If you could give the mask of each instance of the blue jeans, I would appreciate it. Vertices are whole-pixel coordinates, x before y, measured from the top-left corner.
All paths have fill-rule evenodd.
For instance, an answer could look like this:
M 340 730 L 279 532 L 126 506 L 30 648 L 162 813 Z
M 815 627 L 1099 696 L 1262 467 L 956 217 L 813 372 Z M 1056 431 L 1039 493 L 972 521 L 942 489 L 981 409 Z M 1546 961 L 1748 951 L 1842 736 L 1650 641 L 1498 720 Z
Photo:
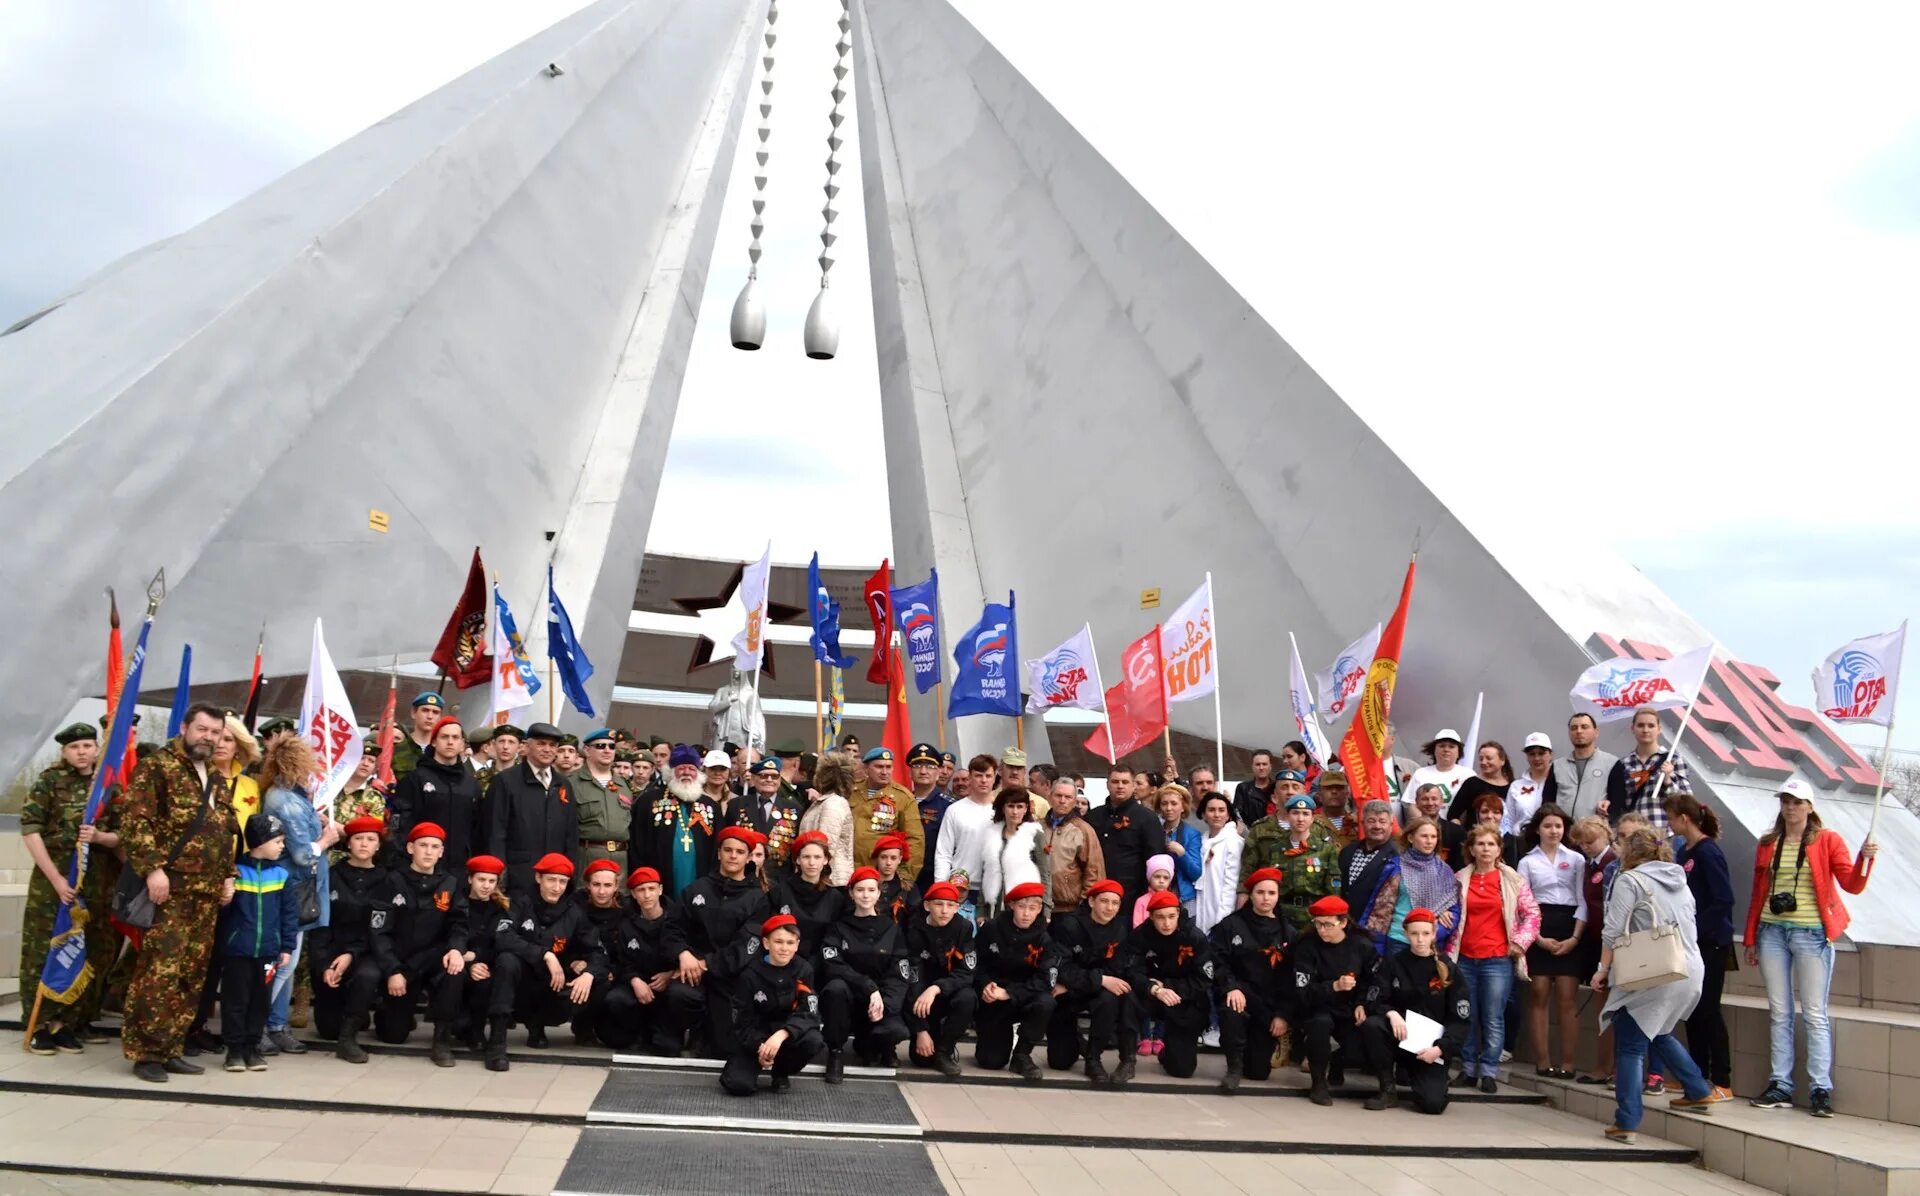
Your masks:
M 1835 952 L 1822 927 L 1799 927 L 1762 921 L 1758 931 L 1757 953 L 1768 1000 L 1770 1027 L 1770 1080 L 1792 1093 L 1795 1057 L 1794 1018 L 1796 1000 L 1807 1037 L 1807 1070 L 1810 1087 L 1831 1090 L 1832 1040 L 1828 1004 Z
M 1643 1118 L 1642 1092 L 1650 1055 L 1663 1076 L 1680 1080 L 1687 1100 L 1703 1099 L 1712 1090 L 1689 1054 L 1671 1032 L 1649 1039 L 1630 1014 L 1623 1010 L 1615 1015 L 1611 1023 L 1615 1036 L 1615 1089 L 1616 1101 L 1615 1126 L 1625 1130 L 1637 1130 Z
M 272 984 L 266 1023 L 266 1029 L 270 1032 L 283 1032 L 289 1030 L 290 1003 L 297 969 L 300 963 L 307 932 L 303 931 L 298 936 L 288 965 L 276 971 Z
M 1502 1049 L 1504 1045 L 1506 1008 L 1513 987 L 1514 971 L 1512 959 L 1504 956 L 1484 959 L 1471 959 L 1463 956 L 1456 963 L 1469 992 L 1471 1011 L 1466 1042 L 1462 1057 L 1464 1074 L 1471 1076 L 1497 1077 Z

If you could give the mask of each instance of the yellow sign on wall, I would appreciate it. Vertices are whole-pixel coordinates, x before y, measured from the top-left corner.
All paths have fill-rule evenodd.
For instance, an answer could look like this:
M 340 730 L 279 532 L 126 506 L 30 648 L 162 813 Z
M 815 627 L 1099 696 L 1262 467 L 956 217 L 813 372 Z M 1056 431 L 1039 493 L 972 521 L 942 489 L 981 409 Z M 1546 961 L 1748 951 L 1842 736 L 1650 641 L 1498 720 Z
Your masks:
M 1154 609 L 1160 605 L 1161 591 L 1157 588 L 1142 589 L 1140 597 L 1140 609 Z
M 390 528 L 389 515 L 385 512 L 377 509 L 369 509 L 368 526 L 370 530 L 383 534 L 389 533 Z

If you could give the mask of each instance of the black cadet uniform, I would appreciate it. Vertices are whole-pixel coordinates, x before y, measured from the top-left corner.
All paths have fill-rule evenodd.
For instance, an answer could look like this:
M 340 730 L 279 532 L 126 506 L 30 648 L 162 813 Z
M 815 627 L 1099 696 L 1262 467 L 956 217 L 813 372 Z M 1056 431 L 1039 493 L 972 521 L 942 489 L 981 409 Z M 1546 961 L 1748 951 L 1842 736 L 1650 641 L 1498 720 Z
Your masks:
M 813 886 L 795 878 L 775 883 L 768 896 L 772 913 L 785 913 L 795 917 L 800 938 L 799 956 L 814 965 L 816 977 L 821 975 L 820 947 L 827 933 L 836 922 L 851 912 L 851 903 L 844 889 L 825 885 Z
M 773 965 L 761 950 L 754 949 L 732 984 L 724 1065 L 720 1079 L 721 1087 L 731 1095 L 744 1096 L 754 1093 L 760 1069 L 757 1050 L 774 1033 L 783 1029 L 789 1034 L 775 1058 L 771 1070 L 776 1091 L 787 1086 L 789 1077 L 803 1068 L 824 1046 L 811 965 L 796 955 L 784 968 Z M 709 1002 L 719 994 L 709 993 Z
M 550 770 L 550 788 L 542 786 L 528 760 L 524 758 L 492 781 L 486 796 L 488 820 L 487 854 L 500 858 L 508 866 L 503 882 L 512 898 L 532 897 L 536 888 L 533 869 L 534 863 L 552 852 L 574 858 L 578 856 L 577 809 L 572 800 L 571 781 L 554 765 Z
M 467 1045 L 473 1049 L 486 1048 L 489 1070 L 506 1070 L 505 1035 L 514 1009 L 516 978 L 519 973 L 517 956 L 510 975 L 502 975 L 501 959 L 515 955 L 520 943 L 510 907 L 502 902 L 503 894 L 487 903 L 468 903 L 466 952 L 470 957 L 462 980 L 463 1032 Z M 475 965 L 484 965 L 488 974 L 483 980 L 474 976 Z
M 1275 1016 L 1293 1024 L 1293 977 L 1288 964 L 1290 926 L 1277 914 L 1261 917 L 1248 905 L 1221 919 L 1209 935 L 1215 958 L 1215 988 L 1219 1001 L 1221 1049 L 1226 1057 L 1229 1089 L 1236 1086 L 1232 1078 L 1243 1075 L 1256 1081 L 1270 1076 L 1275 1040 L 1270 1031 Z M 1228 993 L 1239 991 L 1245 999 L 1245 1011 L 1236 1013 L 1225 1004 Z
M 770 915 L 769 897 L 750 872 L 737 879 L 728 879 L 716 870 L 688 885 L 679 898 L 685 918 L 686 949 L 705 964 L 707 971 L 699 986 L 705 999 L 706 1050 L 709 1057 L 727 1058 L 735 1038 L 730 1029 L 735 982 L 750 955 L 758 950 L 758 929 Z
M 858 1057 L 868 1066 L 892 1065 L 896 1045 L 910 1035 L 902 1015 L 912 970 L 904 932 L 887 913 L 878 911 L 869 917 L 850 912 L 826 932 L 820 951 L 823 981 L 820 993 L 825 1040 L 829 1051 L 829 1071 L 851 1035 Z M 876 1022 L 869 1017 L 868 1007 L 875 992 L 882 998 L 882 1018 Z
M 581 906 L 608 959 L 608 984 L 596 987 L 588 1005 L 575 1007 L 571 1022 L 571 1031 L 581 1045 L 599 1045 L 597 1027 L 608 995 L 614 983 L 613 951 L 612 942 L 629 910 L 628 898 L 616 892 L 615 903 L 604 908 L 589 901 L 583 886 L 578 895 Z
M 1095 831 L 1102 849 L 1106 876 L 1118 881 L 1124 888 L 1121 908 L 1124 914 L 1131 911 L 1146 888 L 1146 866 L 1148 858 L 1165 852 L 1165 836 L 1159 815 L 1131 796 L 1121 804 L 1108 803 L 1090 811 L 1084 819 Z
M 449 950 L 465 953 L 468 931 L 467 899 L 461 879 L 443 870 L 422 874 L 410 868 L 393 874 L 394 888 L 401 901 L 376 920 L 373 927 L 374 953 L 383 968 L 381 994 L 374 1012 L 375 1034 L 382 1043 L 403 1043 L 415 1028 L 415 1009 L 423 991 L 428 997 L 428 1019 L 434 1023 L 433 1056 L 437 1065 L 452 1066 L 450 1043 L 462 996 L 462 979 L 447 972 L 443 958 Z M 396 975 L 406 978 L 406 993 L 398 998 L 387 993 L 384 983 Z M 408 776 L 418 776 L 429 765 L 423 764 Z M 361 1012 L 349 1003 L 348 1014 Z
M 905 929 L 922 908 L 923 894 L 921 890 L 904 882 L 897 872 L 894 877 L 882 882 L 878 908 Z M 923 868 L 923 875 L 932 870 Z
M 546 1047 L 545 1028 L 569 1020 L 604 994 L 609 975 L 607 957 L 583 901 L 570 891 L 551 904 L 537 897 L 513 902 L 513 952 L 502 949 L 494 970 L 509 978 L 514 994 L 514 1018 L 527 1028 L 529 1047 Z M 581 973 L 594 977 L 586 1005 L 574 1005 L 566 987 Z M 550 952 L 561 962 L 564 985 L 555 992 L 544 957 Z
M 1010 1059 L 1028 1082 L 1036 1082 L 1042 1074 L 1031 1058 L 1031 1049 L 1043 1039 L 1056 1002 L 1052 992 L 1058 973 L 1055 951 L 1044 921 L 1038 918 L 1025 930 L 1015 926 L 1010 908 L 990 920 L 976 936 L 976 989 L 982 994 L 976 1014 L 976 1064 L 991 1071 L 1007 1068 Z M 986 1001 L 985 988 L 990 982 L 1006 990 L 1011 1000 Z M 1017 1043 L 1014 1027 L 1018 1023 Z
M 688 985 L 671 975 L 678 971 L 680 952 L 687 950 L 684 914 L 679 903 L 663 896 L 660 916 L 650 919 L 636 906 L 628 909 L 606 941 L 614 975 L 595 1026 L 601 1042 L 617 1050 L 638 1046 L 671 1057 L 679 1057 L 687 1030 L 700 1021 L 704 1003 L 700 989 Z M 650 982 L 663 973 L 670 975 L 661 991 L 653 991 Z M 639 987 L 652 991 L 652 1000 L 643 1002 L 636 994 Z
M 1121 1065 L 1133 1057 L 1138 1045 L 1142 1011 L 1137 990 L 1123 995 L 1109 992 L 1102 982 L 1109 976 L 1130 982 L 1128 944 L 1132 929 L 1125 915 L 1119 913 L 1104 925 L 1097 923 L 1086 906 L 1074 912 L 1057 914 L 1049 929 L 1059 961 L 1058 984 L 1067 991 L 1057 996 L 1047 1032 L 1048 1067 L 1061 1071 L 1075 1066 L 1081 1047 L 1075 1022 L 1084 1013 L 1089 1021 L 1086 1049 L 1088 1077 L 1097 1083 L 1107 1077 L 1100 1057 L 1105 1050 L 1117 1047 Z
M 1163 1044 L 1157 1058 L 1164 1071 L 1176 1078 L 1192 1077 L 1196 1067 L 1198 1038 L 1209 1026 L 1215 970 L 1210 944 L 1190 918 L 1183 916 L 1171 934 L 1161 934 L 1150 918 L 1134 930 L 1127 947 L 1130 968 L 1129 977 L 1140 1009 L 1148 1016 L 1164 1021 Z M 1170 990 L 1179 997 L 1179 1004 L 1166 1005 L 1154 995 L 1155 989 Z
M 329 925 L 314 932 L 316 941 L 313 950 L 313 1021 L 320 1038 L 338 1040 L 338 1052 L 342 1057 L 364 1062 L 366 1056 L 357 1043 L 357 1034 L 366 1028 L 365 1012 L 371 1008 L 385 975 L 374 953 L 373 914 L 377 909 L 384 918 L 402 898 L 388 869 L 377 865 L 361 869 L 344 861 L 329 871 Z M 330 987 L 322 977 L 340 955 L 351 956 L 337 987 Z M 349 1017 L 349 1009 L 362 1011 L 357 1021 Z
M 1449 963 L 1447 982 L 1440 983 L 1437 958 L 1417 956 L 1410 951 L 1401 951 L 1381 962 L 1380 975 L 1383 991 L 1380 1006 L 1404 1016 L 1410 1011 L 1420 1013 L 1444 1026 L 1438 1043 L 1443 1053 L 1440 1061 L 1428 1064 L 1405 1052 L 1398 1052 L 1385 1016 L 1378 1019 L 1381 1048 L 1406 1068 L 1414 1106 L 1424 1114 L 1444 1113 L 1448 1103 L 1448 1061 L 1459 1059 L 1467 1038 L 1470 1008 L 1469 993 L 1458 967 Z M 1374 1030 L 1376 1020 L 1370 1017 L 1363 1030 Z
M 952 1077 L 960 1073 L 953 1056 L 960 1037 L 973 1022 L 978 1004 L 975 982 L 975 934 L 973 922 L 957 913 L 945 927 L 934 927 L 922 907 L 911 915 L 906 931 L 908 953 L 912 968 L 903 1018 L 912 1033 L 927 1032 L 934 1038 L 936 1056 L 926 1059 L 909 1050 L 908 1060 L 917 1067 L 936 1066 Z M 929 986 L 939 990 L 926 1019 L 916 1016 L 912 1006 Z
M 1295 1008 L 1299 1019 L 1298 1036 L 1303 1039 L 1309 1062 L 1314 1103 L 1329 1104 L 1328 1085 L 1344 1082 L 1344 1063 L 1360 1059 L 1370 1074 L 1381 1080 L 1383 1091 L 1390 1090 L 1392 1061 L 1375 1034 L 1363 1034 L 1355 1022 L 1355 1009 L 1365 1008 L 1368 1019 L 1385 1016 L 1380 1001 L 1379 958 L 1367 933 L 1351 926 L 1339 944 L 1329 944 L 1311 929 L 1294 944 L 1292 955 Z M 1343 992 L 1334 990 L 1334 982 L 1351 974 L 1356 984 Z M 1341 1066 L 1332 1066 L 1333 1043 L 1339 1042 Z
M 442 866 L 456 873 L 475 852 L 477 819 L 481 797 L 481 785 L 464 762 L 444 766 L 429 752 L 412 771 L 398 778 L 386 806 L 387 842 L 393 854 L 392 866 L 396 871 L 408 868 L 405 850 L 408 833 L 416 825 L 423 822 L 438 824 L 445 832 Z

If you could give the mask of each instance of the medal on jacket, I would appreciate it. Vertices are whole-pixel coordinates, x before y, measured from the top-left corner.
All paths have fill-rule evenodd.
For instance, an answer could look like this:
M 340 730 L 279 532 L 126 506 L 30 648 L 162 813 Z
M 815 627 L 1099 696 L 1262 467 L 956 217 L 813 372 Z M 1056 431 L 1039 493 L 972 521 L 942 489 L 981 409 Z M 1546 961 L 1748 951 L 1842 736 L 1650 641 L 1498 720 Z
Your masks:
M 895 820 L 893 803 L 889 799 L 881 798 L 876 801 L 870 823 L 871 829 L 878 831 L 890 830 Z

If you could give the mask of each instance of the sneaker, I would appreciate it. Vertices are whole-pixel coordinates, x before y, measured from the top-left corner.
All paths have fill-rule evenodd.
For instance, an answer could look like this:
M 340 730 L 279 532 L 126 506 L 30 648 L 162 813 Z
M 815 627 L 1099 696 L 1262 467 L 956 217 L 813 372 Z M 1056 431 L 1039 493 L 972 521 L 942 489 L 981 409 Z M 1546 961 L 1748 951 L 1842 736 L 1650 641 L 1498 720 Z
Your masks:
M 36 1029 L 28 1045 L 28 1050 L 33 1054 L 45 1056 L 52 1056 L 58 1054 L 58 1048 L 54 1040 L 53 1032 L 43 1027 Z
M 238 1050 L 231 1050 L 225 1055 L 224 1070 L 230 1073 L 243 1073 L 247 1070 L 244 1054 Z
M 1714 1103 L 1722 1103 L 1734 1100 L 1734 1095 L 1729 1088 L 1722 1086 L 1714 1086 L 1711 1091 L 1708 1100 Z
M 1749 1102 L 1752 1107 L 1764 1109 L 1791 1108 L 1793 1103 L 1792 1092 L 1782 1084 L 1771 1081 L 1768 1086 L 1760 1095 Z
M 1201 1045 L 1211 1048 L 1218 1048 L 1220 1044 L 1220 1036 L 1217 1028 L 1212 1028 L 1202 1034 L 1199 1041 Z
M 1665 1091 L 1665 1083 L 1663 1077 L 1656 1073 L 1650 1073 L 1645 1079 L 1643 1087 L 1643 1095 L 1662 1095 Z
M 268 1032 L 262 1041 L 261 1054 L 266 1055 L 283 1053 L 290 1055 L 305 1054 L 308 1049 L 306 1045 L 291 1034 L 287 1028 Z M 272 1049 L 267 1049 L 270 1044 Z
M 112 1041 L 114 1037 L 99 1027 L 91 1023 L 82 1028 L 79 1035 L 82 1042 L 90 1045 L 106 1043 Z
M 54 1045 L 60 1052 L 74 1054 L 84 1053 L 84 1046 L 73 1030 L 63 1027 L 53 1034 L 52 1039 Z
M 263 1072 L 268 1070 L 268 1064 L 260 1051 L 256 1050 L 246 1054 L 246 1070 L 253 1072 Z
M 1499 1061 L 1504 1064 L 1509 1062 L 1513 1059 L 1512 1051 L 1507 1049 L 1503 1049 L 1500 1055 Z
M 1830 1118 L 1834 1116 L 1831 1091 L 1824 1088 L 1813 1088 L 1810 1092 L 1810 1111 L 1813 1117 Z
M 1625 1145 L 1634 1145 L 1638 1139 L 1636 1131 L 1623 1129 L 1615 1125 L 1609 1125 L 1604 1131 L 1604 1136 L 1610 1141 Z

